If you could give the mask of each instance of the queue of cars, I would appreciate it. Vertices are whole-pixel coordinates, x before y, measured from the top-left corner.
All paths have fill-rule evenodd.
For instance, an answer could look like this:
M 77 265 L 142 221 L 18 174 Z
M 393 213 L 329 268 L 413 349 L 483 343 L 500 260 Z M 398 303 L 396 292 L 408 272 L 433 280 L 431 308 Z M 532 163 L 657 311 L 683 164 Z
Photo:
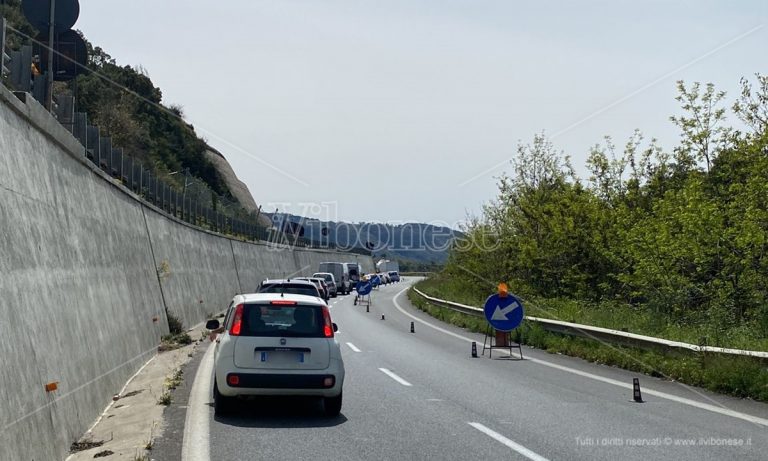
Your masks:
M 213 394 L 215 415 L 226 415 L 235 408 L 238 399 L 256 396 L 313 396 L 322 398 L 325 414 L 336 417 L 341 411 L 345 371 L 339 344 L 335 337 L 338 327 L 331 319 L 328 298 L 351 292 L 361 277 L 361 270 L 357 263 L 320 263 L 319 271 L 310 276 L 290 279 L 268 279 L 259 284 L 254 293 L 237 295 L 232 299 L 222 322 L 210 319 L 205 327 L 218 335 L 215 345 Z M 399 280 L 399 275 L 390 272 L 377 275 L 383 284 Z
M 385 285 L 392 283 L 396 283 L 400 281 L 400 277 L 398 271 L 387 271 L 389 272 L 384 272 L 368 274 L 364 275 L 364 279 L 370 280 L 374 286 Z

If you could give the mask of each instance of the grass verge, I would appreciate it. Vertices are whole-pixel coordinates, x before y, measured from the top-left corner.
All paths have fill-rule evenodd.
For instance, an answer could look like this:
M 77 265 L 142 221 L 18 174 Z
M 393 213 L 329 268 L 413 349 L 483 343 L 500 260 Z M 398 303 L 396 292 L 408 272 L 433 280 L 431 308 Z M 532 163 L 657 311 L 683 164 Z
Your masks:
M 546 331 L 538 325 L 525 324 L 515 332 L 514 339 L 519 342 L 552 353 L 557 353 L 585 359 L 592 362 L 618 367 L 656 377 L 661 377 L 733 396 L 763 401 L 768 401 L 768 366 L 764 361 L 748 357 L 732 357 L 700 353 L 663 354 L 659 352 L 614 345 L 607 345 L 594 340 L 569 336 Z M 481 333 L 485 331 L 487 323 L 484 318 L 468 315 L 429 303 L 411 289 L 407 294 L 413 305 L 435 318 L 471 331 Z

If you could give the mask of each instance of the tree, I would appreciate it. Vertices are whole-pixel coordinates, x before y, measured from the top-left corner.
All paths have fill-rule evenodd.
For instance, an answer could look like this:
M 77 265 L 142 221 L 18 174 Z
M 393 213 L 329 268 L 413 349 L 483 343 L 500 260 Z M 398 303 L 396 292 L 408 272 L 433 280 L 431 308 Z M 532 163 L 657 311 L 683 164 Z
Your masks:
M 716 91 L 712 83 L 708 83 L 703 93 L 701 92 L 700 83 L 695 81 L 688 89 L 683 81 L 677 81 L 678 94 L 676 98 L 684 112 L 683 115 L 669 117 L 681 130 L 681 145 L 675 150 L 678 167 L 683 173 L 695 167 L 695 162 L 705 162 L 707 171 L 709 171 L 712 161 L 713 149 L 726 145 L 730 129 L 720 125 L 725 119 L 725 108 L 720 105 L 726 93 L 722 91 Z
M 757 134 L 765 133 L 768 128 L 768 76 L 764 76 L 756 73 L 758 87 L 754 94 L 752 85 L 747 79 L 743 78 L 740 81 L 742 88 L 740 98 L 733 105 L 733 110 L 737 116 Z

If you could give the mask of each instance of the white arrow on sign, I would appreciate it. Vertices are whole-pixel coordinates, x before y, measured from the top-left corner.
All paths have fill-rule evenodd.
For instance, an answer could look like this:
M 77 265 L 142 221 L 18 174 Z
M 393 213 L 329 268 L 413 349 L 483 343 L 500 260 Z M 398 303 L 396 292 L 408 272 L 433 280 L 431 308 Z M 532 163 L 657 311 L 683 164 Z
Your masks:
M 507 308 L 501 309 L 498 304 L 491 318 L 492 320 L 497 321 L 508 321 L 507 314 L 522 306 L 515 300 L 511 305 L 506 307 Z

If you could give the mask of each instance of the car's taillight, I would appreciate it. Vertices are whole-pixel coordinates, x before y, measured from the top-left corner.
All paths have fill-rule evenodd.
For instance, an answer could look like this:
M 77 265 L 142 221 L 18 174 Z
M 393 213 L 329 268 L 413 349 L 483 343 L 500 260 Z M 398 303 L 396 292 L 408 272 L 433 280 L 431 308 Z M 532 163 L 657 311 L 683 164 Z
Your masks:
M 233 319 L 233 323 L 229 333 L 233 336 L 238 336 L 241 334 L 243 313 L 244 305 L 239 303 L 236 307 Z
M 227 381 L 230 386 L 238 386 L 240 383 L 239 376 L 235 374 L 229 374 L 227 377 Z
M 334 337 L 333 325 L 332 323 L 328 306 L 322 306 L 322 310 L 324 321 L 323 331 L 324 337 L 329 338 Z
M 296 301 L 286 300 L 274 300 L 269 303 L 272 305 L 297 305 L 297 303 Z

